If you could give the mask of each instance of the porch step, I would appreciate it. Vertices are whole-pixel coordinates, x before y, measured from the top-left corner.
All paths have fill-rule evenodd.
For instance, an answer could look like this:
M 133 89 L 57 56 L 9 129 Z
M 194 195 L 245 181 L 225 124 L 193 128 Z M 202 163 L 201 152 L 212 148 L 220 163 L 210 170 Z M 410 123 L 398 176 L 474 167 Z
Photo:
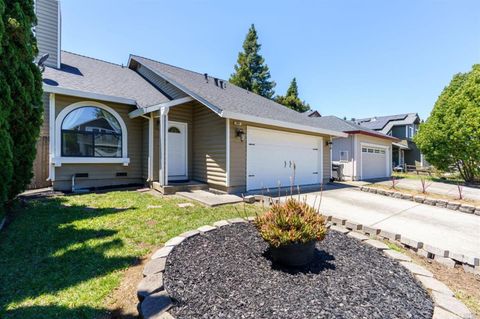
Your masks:
M 156 190 L 165 195 L 169 195 L 174 194 L 178 192 L 185 192 L 199 190 L 208 190 L 208 185 L 200 182 L 192 181 L 187 181 L 189 182 L 179 183 L 173 183 L 169 185 L 165 186 L 161 186 L 159 182 L 153 182 L 152 184 L 152 188 Z
M 178 192 L 177 195 L 193 200 L 197 201 L 205 205 L 212 207 L 221 205 L 238 203 L 243 202 L 243 198 L 235 195 L 225 194 L 218 194 L 207 191 L 201 190 L 196 190 L 194 191 L 182 192 Z

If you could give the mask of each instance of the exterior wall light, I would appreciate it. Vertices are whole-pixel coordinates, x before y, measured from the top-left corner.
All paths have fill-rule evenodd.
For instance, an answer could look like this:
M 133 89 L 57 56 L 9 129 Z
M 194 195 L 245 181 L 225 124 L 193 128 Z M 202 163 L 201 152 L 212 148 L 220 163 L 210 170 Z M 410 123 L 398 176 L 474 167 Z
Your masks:
M 239 137 L 239 138 L 241 142 L 244 142 L 246 134 L 245 133 L 243 129 L 239 128 L 237 128 L 236 131 L 236 136 Z

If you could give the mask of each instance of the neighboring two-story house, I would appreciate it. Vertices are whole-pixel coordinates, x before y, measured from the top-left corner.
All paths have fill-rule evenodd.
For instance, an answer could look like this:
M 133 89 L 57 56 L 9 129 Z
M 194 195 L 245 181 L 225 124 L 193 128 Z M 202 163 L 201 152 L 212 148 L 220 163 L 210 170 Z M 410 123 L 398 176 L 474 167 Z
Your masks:
M 424 158 L 414 142 L 413 139 L 418 130 L 419 125 L 421 122 L 420 118 L 417 113 L 410 113 L 406 114 L 402 114 L 387 116 L 374 117 L 354 120 L 356 123 L 366 128 L 391 136 L 398 138 L 400 141 L 392 144 L 392 163 L 393 167 L 401 166 L 405 168 L 407 167 L 404 165 L 415 166 L 425 166 Z

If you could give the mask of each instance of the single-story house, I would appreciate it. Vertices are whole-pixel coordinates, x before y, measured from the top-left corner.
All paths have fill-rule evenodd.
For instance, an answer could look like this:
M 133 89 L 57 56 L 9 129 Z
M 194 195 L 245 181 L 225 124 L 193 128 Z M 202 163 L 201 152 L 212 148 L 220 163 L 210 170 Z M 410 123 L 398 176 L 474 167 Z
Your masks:
M 205 73 L 198 73 L 132 54 L 126 66 L 116 64 L 60 50 L 60 40 L 60 12 L 58 1 L 40 0 L 36 3 L 38 26 L 36 31 L 40 55 L 49 54 L 43 74 L 45 117 L 35 165 L 43 169 L 35 169 L 35 180 L 47 179 L 56 190 L 65 190 L 135 184 L 146 184 L 163 192 L 176 185 L 192 181 L 227 193 L 239 193 L 281 186 L 322 184 L 332 178 L 330 143 L 334 137 L 348 137 L 348 134 L 325 125 L 316 119 L 307 117 L 265 98 Z
M 342 168 L 342 178 L 345 180 L 366 180 L 390 177 L 392 172 L 392 154 L 393 144 L 399 141 L 397 138 L 363 127 L 351 121 L 343 120 L 334 116 L 323 116 L 321 117 L 311 116 L 321 122 L 323 126 L 333 130 L 339 130 L 349 135 L 346 137 L 338 137 L 333 139 L 332 144 L 332 159 L 333 163 L 340 164 Z

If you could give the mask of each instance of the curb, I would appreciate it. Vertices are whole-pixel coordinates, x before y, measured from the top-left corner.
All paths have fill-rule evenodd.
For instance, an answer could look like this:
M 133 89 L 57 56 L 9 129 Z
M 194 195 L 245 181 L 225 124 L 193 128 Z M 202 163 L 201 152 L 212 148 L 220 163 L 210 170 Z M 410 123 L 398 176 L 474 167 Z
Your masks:
M 371 187 L 365 186 L 361 186 L 358 190 L 362 191 L 394 198 L 407 200 L 423 204 L 445 208 L 451 210 L 474 215 L 480 216 L 480 207 L 475 206 L 466 204 L 462 204 L 452 201 L 441 199 L 436 199 L 432 198 L 422 195 L 414 195 L 403 193 L 399 191 L 391 190 L 387 190 Z
M 144 277 L 137 287 L 137 295 L 139 300 L 138 309 L 140 318 L 147 319 L 176 319 L 167 311 L 174 305 L 165 288 L 163 275 L 165 270 L 168 256 L 174 248 L 187 238 L 195 236 L 200 236 L 207 232 L 213 231 L 218 228 L 237 223 L 246 223 L 253 222 L 256 217 L 248 217 L 217 221 L 212 225 L 202 226 L 194 230 L 190 230 L 168 240 L 163 247 L 157 250 L 152 256 L 150 261 L 145 265 L 143 273 Z M 416 264 L 412 263 L 410 257 L 390 249 L 382 242 L 361 234 L 362 225 L 335 218 L 331 216 L 325 216 L 328 222 L 326 227 L 342 233 L 384 253 L 384 255 L 395 260 L 409 271 L 416 280 L 430 295 L 434 304 L 434 311 L 432 319 L 441 318 L 455 318 L 474 319 L 473 315 L 464 304 L 455 298 L 451 290 L 441 282 L 433 278 L 433 274 L 426 269 Z M 400 235 L 388 233 L 384 231 L 373 229 L 379 237 L 390 239 L 387 235 L 397 239 Z M 344 226 L 348 223 L 348 227 L 353 227 L 356 232 Z M 409 244 L 423 244 L 412 241 Z M 373 231 L 366 227 L 369 232 Z

